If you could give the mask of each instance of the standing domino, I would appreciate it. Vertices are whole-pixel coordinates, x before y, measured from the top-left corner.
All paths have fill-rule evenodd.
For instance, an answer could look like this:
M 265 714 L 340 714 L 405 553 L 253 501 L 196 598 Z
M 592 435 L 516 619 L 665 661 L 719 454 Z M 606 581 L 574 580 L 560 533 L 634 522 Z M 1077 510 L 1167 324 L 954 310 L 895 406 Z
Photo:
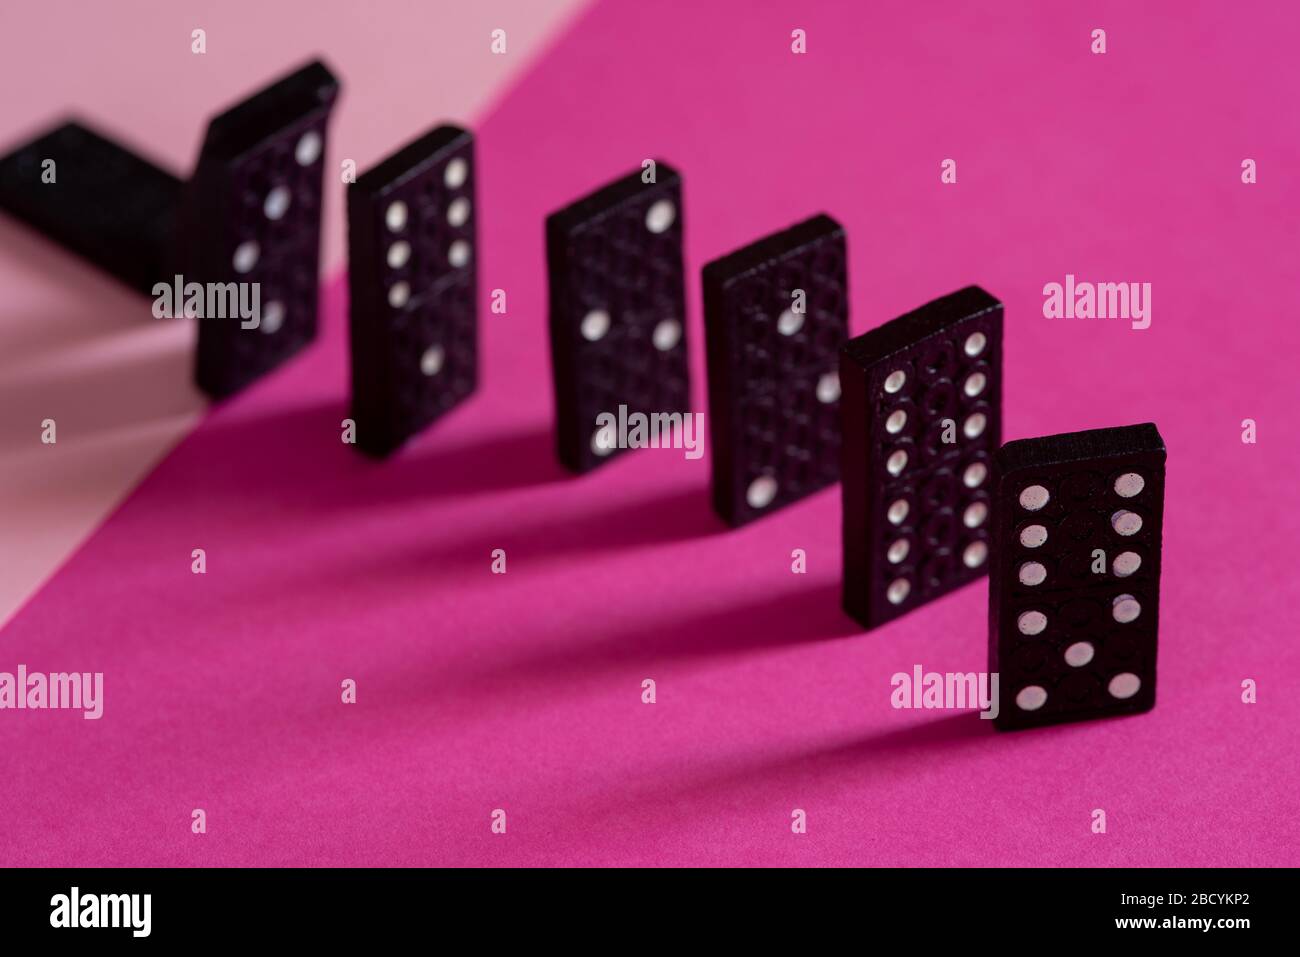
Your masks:
M 1154 706 L 1166 449 L 1153 423 L 1072 433 L 1010 442 L 997 453 L 989 608 L 989 671 L 1000 675 L 998 727 L 1005 730 L 1148 710 Z
M 231 395 L 286 360 L 314 338 L 317 324 L 320 223 L 326 127 L 340 85 L 323 63 L 314 61 L 280 79 L 210 121 L 194 173 L 188 183 L 76 121 L 67 122 L 0 159 L 0 206 L 133 288 L 155 297 L 155 315 L 185 315 L 194 295 L 199 326 L 195 376 L 198 386 L 215 399 Z M 183 289 L 184 302 L 160 308 L 160 290 Z
M 970 286 L 930 303 L 850 341 L 842 351 L 840 377 L 843 384 L 843 606 L 865 628 L 873 628 L 983 575 L 987 566 L 990 470 L 1001 432 L 1002 304 L 978 286 Z
M 445 124 L 417 139 L 360 176 L 348 189 L 350 318 L 352 414 L 357 424 L 357 447 L 374 456 L 386 456 L 473 392 L 477 381 L 477 310 L 474 152 L 471 133 Z
M 683 229 L 680 175 L 667 164 L 656 160 L 654 182 L 645 182 L 642 171 L 633 172 L 548 217 L 546 227 L 549 292 L 549 324 L 557 423 L 557 452 L 562 465 L 576 473 L 586 472 L 621 453 L 616 436 L 596 422 L 604 412 L 619 417 L 619 405 L 626 406 L 628 414 L 687 413 L 689 404 L 682 241 Z
M 246 328 L 238 317 L 200 319 L 195 379 L 203 390 L 216 399 L 237 392 L 296 353 L 316 337 L 321 215 L 326 125 L 338 92 L 338 82 L 319 60 L 292 73 L 210 121 L 194 175 L 187 186 L 184 229 L 190 252 L 186 279 L 204 283 L 259 283 L 260 315 L 256 328 Z
M 796 501 L 834 482 L 839 476 L 840 429 L 837 354 L 848 334 L 848 302 L 845 231 L 827 215 L 818 215 L 705 265 L 703 276 L 709 386 L 713 506 L 728 525 L 739 526 Z

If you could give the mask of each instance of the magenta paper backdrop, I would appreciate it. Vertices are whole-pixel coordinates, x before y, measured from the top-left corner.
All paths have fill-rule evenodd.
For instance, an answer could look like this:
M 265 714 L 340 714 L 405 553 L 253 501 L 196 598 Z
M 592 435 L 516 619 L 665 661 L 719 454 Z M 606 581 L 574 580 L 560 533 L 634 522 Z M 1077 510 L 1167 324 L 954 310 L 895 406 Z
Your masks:
M 345 282 L 330 281 L 321 343 L 286 369 L 208 415 L 0 634 L 0 669 L 104 671 L 105 716 L 29 711 L 0 713 L 0 861 L 12 864 L 895 864 L 1296 865 L 1297 797 L 1296 430 L 1297 131 L 1294 6 L 1093 4 L 1069 14 L 1056 4 L 775 6 L 602 3 L 576 23 L 479 125 L 483 386 L 476 397 L 390 463 L 368 463 L 338 441 L 346 406 Z M 847 226 L 855 333 L 973 281 L 1006 302 L 1005 439 L 1154 420 L 1169 447 L 1158 706 L 1150 714 L 999 736 L 970 712 L 894 711 L 888 704 L 893 672 L 985 668 L 987 585 L 974 585 L 866 635 L 838 610 L 839 494 L 833 489 L 740 531 L 725 531 L 707 509 L 707 464 L 671 451 L 639 451 L 578 480 L 562 475 L 552 454 L 542 219 L 548 211 L 654 155 L 683 170 L 696 407 L 704 398 L 698 271 L 706 260 L 821 209 Z M 1043 318 L 1043 284 L 1079 279 L 1152 282 L 1152 325 Z M 508 315 L 486 311 L 491 288 L 508 291 Z M 791 549 L 807 550 L 808 575 L 790 574 Z M 1108 30 L 1108 53 L 1089 53 L 1092 28 Z M 940 184 L 940 161 L 957 159 L 958 184 Z M 508 574 L 489 573 L 492 549 L 507 550 Z M 190 574 L 194 547 L 207 549 L 208 574 Z M 1245 417 L 1259 420 L 1258 445 L 1239 439 Z M 808 54 L 789 52 L 793 28 L 807 30 Z M 1259 682 L 1259 704 L 1240 702 L 1244 678 Z M 357 704 L 340 704 L 342 679 L 357 680 Z M 1259 183 L 1241 183 L 1242 159 L 1258 161 Z M 656 679 L 658 703 L 641 704 L 642 679 Z M 1092 809 L 1107 811 L 1108 833 L 1090 833 Z M 208 833 L 190 833 L 192 809 L 206 810 Z M 508 812 L 507 834 L 490 833 L 495 808 Z M 790 832 L 794 808 L 807 811 L 807 834 Z M 379 109 L 349 97 L 341 110 Z

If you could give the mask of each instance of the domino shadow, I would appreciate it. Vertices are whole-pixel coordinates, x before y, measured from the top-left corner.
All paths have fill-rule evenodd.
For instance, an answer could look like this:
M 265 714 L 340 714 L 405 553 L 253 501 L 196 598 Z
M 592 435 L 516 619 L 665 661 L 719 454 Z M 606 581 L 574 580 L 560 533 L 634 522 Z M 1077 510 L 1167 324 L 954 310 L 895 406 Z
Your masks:
M 183 481 L 170 484 L 174 493 L 208 509 L 222 509 L 257 500 L 293 514 L 319 515 L 341 511 L 383 507 L 440 497 L 471 496 L 544 485 L 562 480 L 564 475 L 554 456 L 549 428 L 530 424 L 449 444 L 432 435 L 424 436 L 386 460 L 369 459 L 341 440 L 342 420 L 350 416 L 347 399 L 339 399 L 283 408 L 264 414 L 250 414 L 242 409 L 220 409 L 178 449 L 173 465 L 185 472 Z M 472 409 L 461 409 L 452 414 L 472 414 Z
M 711 807 L 734 798 L 737 791 L 760 784 L 768 790 L 817 788 L 823 782 L 837 782 L 841 785 L 857 776 L 881 776 L 903 774 L 948 759 L 953 752 L 989 746 L 996 733 L 990 720 L 981 719 L 975 711 L 962 711 L 822 747 L 789 750 L 772 757 L 757 757 L 736 762 L 717 772 L 701 769 L 695 773 L 646 776 L 651 780 L 679 782 L 646 790 L 634 800 L 665 804 L 680 810 L 683 805 L 698 804 Z M 628 801 L 628 795 L 622 794 L 619 800 Z
M 469 558 L 477 567 L 494 548 L 505 548 L 512 561 L 526 566 L 535 562 L 612 551 L 669 544 L 724 533 L 726 529 L 709 508 L 707 488 L 691 486 L 662 491 L 648 498 L 640 498 L 603 507 L 597 503 L 555 516 L 543 511 L 541 520 L 506 521 L 483 531 L 420 553 L 414 560 L 421 562 L 433 561 L 444 567 L 455 566 Z
M 691 540 L 726 531 L 709 510 L 706 492 L 693 488 L 667 491 L 651 499 L 620 503 L 607 508 L 583 508 L 580 513 L 546 518 L 539 521 L 505 519 L 487 528 L 474 530 L 470 535 L 431 544 L 427 522 L 413 523 L 409 538 L 387 542 L 381 552 L 359 558 L 357 554 L 340 555 L 328 563 L 315 562 L 309 570 L 312 583 L 328 582 L 357 599 L 381 603 L 393 596 L 409 595 L 414 586 L 454 591 L 457 581 L 482 580 L 494 549 L 505 548 L 514 579 L 554 562 L 580 558 L 598 562 L 605 553 Z M 276 592 L 290 583 L 279 580 L 264 582 L 264 586 Z M 524 509 L 524 513 L 540 512 L 544 509 Z
M 41 283 L 58 286 L 58 296 L 42 296 L 42 311 L 16 315 L 8 312 L 0 326 L 0 400 L 16 432 L 0 428 L 0 456 L 39 453 L 39 425 L 48 416 L 58 422 L 60 442 L 72 441 L 92 455 L 84 470 L 97 475 L 93 455 L 117 456 L 114 445 L 155 430 L 163 438 L 174 421 L 176 433 L 205 404 L 191 383 L 193 334 L 191 329 L 164 326 L 152 317 L 149 300 L 96 273 L 82 261 L 23 226 L 0 215 L 0 245 L 21 272 L 42 275 Z
M 861 633 L 861 628 L 840 610 L 838 580 L 783 591 L 763 594 L 742 605 L 729 605 L 683 617 L 649 622 L 641 627 L 599 639 L 595 645 L 583 641 L 558 652 L 550 648 L 513 663 L 535 679 L 562 679 L 570 675 L 598 674 L 633 666 L 653 667 L 664 662 L 727 657 L 745 653 L 845 638 Z
M 575 511 L 570 502 L 563 513 L 553 515 L 543 502 L 467 537 L 430 547 L 422 546 L 416 555 L 395 556 L 399 564 L 435 564 L 446 571 L 469 563 L 476 573 L 493 549 L 504 547 L 511 561 L 522 564 L 588 554 L 595 560 L 604 552 L 693 541 L 724 540 L 744 532 L 730 527 L 714 512 L 708 482 L 659 490 L 649 497 L 624 500 L 603 507 L 598 499 L 602 488 L 618 489 L 627 477 L 594 473 L 575 478 L 565 471 L 560 477 L 565 482 L 586 483 L 594 502 L 581 504 Z M 632 466 L 632 461 L 621 461 L 610 468 Z M 392 568 L 389 572 L 400 577 L 401 568 Z M 806 507 L 807 503 L 796 503 L 793 507 Z
M 381 504 L 423 499 L 432 496 L 469 496 L 538 487 L 562 482 L 567 477 L 555 457 L 553 437 L 548 425 L 525 425 L 489 435 L 477 436 L 468 442 L 449 445 L 430 434 L 384 462 L 362 458 L 349 448 L 348 453 L 362 460 L 348 467 L 361 485 L 360 494 L 374 494 Z M 346 499 L 352 506 L 359 503 L 349 494 Z M 472 408 L 456 410 L 473 415 Z
M 153 320 L 150 300 L 121 287 L 108 277 L 96 272 L 82 260 L 49 240 L 30 227 L 0 212 L 0 248 L 19 274 L 39 275 L 42 281 L 71 293 L 78 304 L 75 314 L 55 321 L 48 315 L 15 317 L 11 314 L 5 316 L 0 340 L 3 368 L 22 368 L 31 362 L 47 360 L 59 353 L 84 348 L 93 343 L 118 337 L 143 327 Z
M 552 642 L 539 635 L 518 653 L 502 654 L 500 666 L 476 672 L 431 676 L 418 667 L 410 669 L 381 695 L 386 707 L 409 707 L 451 695 L 483 704 L 485 698 L 513 699 L 521 686 L 552 689 L 621 671 L 650 672 L 666 663 L 726 658 L 765 650 L 849 638 L 862 630 L 840 610 L 838 582 L 833 581 L 757 597 L 749 602 L 673 617 L 663 616 L 631 630 L 590 632 L 566 642 Z

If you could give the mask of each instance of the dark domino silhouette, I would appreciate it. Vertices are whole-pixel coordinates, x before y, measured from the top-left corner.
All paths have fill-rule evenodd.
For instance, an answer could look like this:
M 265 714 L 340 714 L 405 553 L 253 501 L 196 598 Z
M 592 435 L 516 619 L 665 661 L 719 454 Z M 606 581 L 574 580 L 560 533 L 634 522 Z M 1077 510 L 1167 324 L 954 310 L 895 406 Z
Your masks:
M 352 414 L 357 424 L 357 446 L 372 455 L 386 456 L 472 393 L 477 381 L 476 211 L 473 138 L 466 130 L 444 124 L 415 140 L 358 178 L 348 189 L 350 318 Z
M 1154 706 L 1166 449 L 1153 423 L 1012 441 L 997 452 L 989 602 L 989 671 L 999 673 L 999 713 L 994 725 L 1005 730 L 1145 711 Z
M 239 318 L 200 319 L 195 377 L 201 389 L 217 399 L 235 393 L 298 352 L 316 336 L 317 321 L 321 209 L 327 122 L 338 92 L 338 82 L 322 63 L 313 61 L 210 121 L 195 173 L 187 186 L 184 225 L 187 250 L 185 281 L 260 283 L 260 320 L 256 328 L 246 328 Z
M 848 342 L 841 356 L 843 427 L 843 606 L 865 628 L 873 628 L 983 575 L 987 567 L 992 455 L 999 445 L 1001 426 L 1002 303 L 973 285 L 932 302 Z
M 685 307 L 682 244 L 683 224 L 680 175 L 666 163 L 655 161 L 656 182 L 646 183 L 639 169 L 548 217 L 546 227 L 549 292 L 549 325 L 556 412 L 557 451 L 561 463 L 572 472 L 584 473 L 624 452 L 596 422 L 602 412 L 617 416 L 622 404 L 629 414 L 682 413 L 689 412 L 689 379 L 685 333 Z
M 178 178 L 78 122 L 67 122 L 0 159 L 0 208 L 142 293 L 150 294 L 154 283 L 171 277 L 175 267 L 173 241 L 183 184 Z M 53 161 L 53 182 L 42 181 L 46 160 Z
M 178 273 L 189 283 L 259 283 L 260 314 L 254 321 L 235 315 L 200 318 L 196 370 L 197 384 L 213 397 L 228 396 L 287 359 L 315 336 L 325 127 L 339 84 L 324 64 L 312 61 L 211 120 L 193 177 L 187 183 L 78 122 L 67 122 L 0 159 L 0 207 L 143 294 L 154 296 L 157 284 L 172 286 Z M 53 160 L 53 182 L 42 182 L 47 160 Z
M 714 510 L 731 526 L 742 525 L 800 499 L 836 481 L 840 465 L 838 352 L 847 336 L 848 310 L 845 231 L 827 215 L 818 215 L 707 264 L 703 273 Z

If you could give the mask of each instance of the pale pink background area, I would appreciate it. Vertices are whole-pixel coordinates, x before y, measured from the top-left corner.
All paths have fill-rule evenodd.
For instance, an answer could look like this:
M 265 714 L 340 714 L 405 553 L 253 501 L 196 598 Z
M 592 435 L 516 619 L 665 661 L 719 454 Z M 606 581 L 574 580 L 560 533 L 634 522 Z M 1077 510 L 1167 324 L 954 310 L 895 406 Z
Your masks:
M 345 285 L 336 277 L 325 300 L 325 340 L 296 362 L 205 418 L 0 634 L 0 666 L 106 672 L 105 718 L 45 711 L 0 713 L 0 862 L 32 864 L 522 864 L 1270 865 L 1299 863 L 1296 521 L 1296 239 L 1295 12 L 1281 6 L 995 4 L 917 12 L 915 4 L 759 5 L 599 3 L 486 114 L 478 129 L 481 283 L 508 290 L 508 315 L 482 314 L 483 380 L 480 393 L 391 462 L 365 462 L 337 438 L 345 408 Z M 1158 706 L 1150 714 L 999 736 L 971 713 L 893 711 L 887 702 L 894 671 L 983 669 L 987 586 L 980 582 L 867 635 L 838 611 L 839 501 L 835 488 L 737 532 L 724 530 L 707 509 L 707 464 L 665 450 L 633 453 L 581 479 L 565 477 L 552 458 L 542 216 L 649 155 L 684 170 L 695 395 L 704 406 L 698 270 L 708 259 L 820 209 L 848 227 L 854 332 L 974 281 L 1006 301 L 1006 438 L 1155 420 L 1169 446 Z M 1070 272 L 1082 279 L 1153 282 L 1153 327 L 1043 319 L 1041 286 Z M 340 117 L 386 107 L 352 89 Z M 1110 53 L 1087 52 L 1093 27 L 1108 29 Z M 1241 158 L 1259 161 L 1259 184 L 1240 184 Z M 808 30 L 808 55 L 788 52 L 793 27 Z M 1259 420 L 1259 444 L 1240 443 L 1242 418 Z M 939 184 L 943 158 L 958 160 L 958 185 Z M 808 575 L 790 574 L 791 549 L 808 551 Z M 208 574 L 189 573 L 193 547 L 207 549 Z M 358 681 L 358 704 L 339 703 L 342 679 Z M 1259 704 L 1240 703 L 1242 679 L 1258 681 Z M 508 574 L 489 573 L 492 549 L 507 550 Z M 207 811 L 208 834 L 190 833 L 191 809 Z M 508 811 L 508 834 L 489 832 L 493 809 Z M 790 833 L 794 808 L 808 812 L 808 834 Z M 644 678 L 658 681 L 658 703 L 640 703 Z M 1107 811 L 1108 834 L 1090 833 L 1094 808 Z
M 340 268 L 345 259 L 345 227 L 339 170 L 343 158 L 354 159 L 361 171 L 396 146 L 439 121 L 474 122 L 495 96 L 569 19 L 585 0 L 497 0 L 474 3 L 389 2 L 383 15 L 374 4 L 334 2 L 71 2 L 56 0 L 39 4 L 0 4 L 0 153 L 72 112 L 182 177 L 191 170 L 209 117 L 312 56 L 323 55 L 345 81 L 344 99 L 331 127 L 324 255 L 326 269 Z M 0 516 L 0 623 L 4 622 L 162 456 L 195 425 L 207 403 L 191 384 L 194 330 L 185 324 L 150 322 L 150 303 L 4 216 L 0 220 Z M 40 444 L 40 422 L 50 417 L 58 424 L 58 452 Z M 191 53 L 191 32 L 198 27 L 207 31 L 207 53 Z M 490 32 L 506 29 L 507 54 L 490 53 Z

